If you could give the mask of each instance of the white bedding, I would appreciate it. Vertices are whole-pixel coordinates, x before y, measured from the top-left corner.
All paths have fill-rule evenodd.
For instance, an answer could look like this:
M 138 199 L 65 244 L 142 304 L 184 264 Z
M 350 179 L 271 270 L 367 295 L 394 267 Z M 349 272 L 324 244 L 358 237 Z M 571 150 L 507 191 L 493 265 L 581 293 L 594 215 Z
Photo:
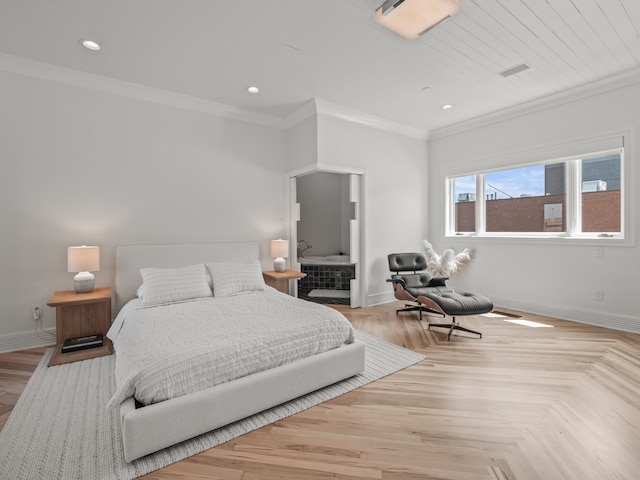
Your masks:
M 122 309 L 107 336 L 113 340 L 116 353 L 116 391 L 107 407 L 115 407 L 131 395 L 144 404 L 150 404 L 183 395 L 332 349 L 354 340 L 352 327 L 343 315 L 333 309 L 294 298 L 267 287 L 264 291 L 254 292 L 223 298 L 210 297 L 162 306 L 140 307 L 140 300 L 133 300 Z

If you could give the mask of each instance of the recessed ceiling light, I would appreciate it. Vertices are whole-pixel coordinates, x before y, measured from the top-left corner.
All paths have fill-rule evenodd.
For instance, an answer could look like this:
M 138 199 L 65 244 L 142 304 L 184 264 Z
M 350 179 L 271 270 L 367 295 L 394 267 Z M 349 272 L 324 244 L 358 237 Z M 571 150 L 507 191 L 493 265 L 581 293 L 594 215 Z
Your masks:
M 258 87 L 254 86 L 249 86 L 246 88 L 247 92 L 248 92 L 252 94 L 256 94 L 260 91 Z
M 451 104 L 446 104 L 441 107 L 443 110 L 447 110 L 452 108 L 454 106 Z
M 101 50 L 101 46 L 96 42 L 91 40 L 84 40 L 81 42 L 84 47 L 90 50 L 97 51 Z

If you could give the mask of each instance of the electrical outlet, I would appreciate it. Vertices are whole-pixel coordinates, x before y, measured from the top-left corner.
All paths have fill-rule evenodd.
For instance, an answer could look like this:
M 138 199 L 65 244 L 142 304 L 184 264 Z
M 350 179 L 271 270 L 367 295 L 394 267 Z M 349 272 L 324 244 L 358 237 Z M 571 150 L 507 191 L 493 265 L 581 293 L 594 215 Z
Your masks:
M 42 308 L 40 304 L 33 304 L 31 305 L 32 317 L 33 321 L 37 321 L 41 319 L 42 312 Z
M 604 295 L 604 291 L 601 289 L 599 289 L 594 291 L 594 295 L 593 299 L 596 301 L 603 301 Z
M 599 258 L 603 257 L 603 247 L 598 246 L 593 248 L 593 255 L 595 258 Z

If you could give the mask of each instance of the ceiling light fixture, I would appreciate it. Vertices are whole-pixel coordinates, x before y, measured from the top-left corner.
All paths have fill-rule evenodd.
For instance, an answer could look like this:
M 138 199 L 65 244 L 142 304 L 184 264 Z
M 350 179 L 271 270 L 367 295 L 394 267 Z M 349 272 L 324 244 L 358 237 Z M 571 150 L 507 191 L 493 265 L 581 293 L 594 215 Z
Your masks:
M 88 49 L 93 51 L 97 51 L 101 50 L 101 46 L 96 42 L 91 40 L 83 40 L 81 43 L 84 47 Z
M 247 87 L 246 88 L 247 92 L 253 94 L 258 94 L 260 90 L 259 89 L 258 87 L 254 86 L 249 86 Z
M 461 9 L 461 0 L 387 0 L 375 11 L 375 17 L 378 22 L 406 39 L 415 39 L 429 30 L 449 19 Z
M 453 108 L 453 105 L 451 104 L 447 104 L 440 107 L 444 110 L 447 110 Z

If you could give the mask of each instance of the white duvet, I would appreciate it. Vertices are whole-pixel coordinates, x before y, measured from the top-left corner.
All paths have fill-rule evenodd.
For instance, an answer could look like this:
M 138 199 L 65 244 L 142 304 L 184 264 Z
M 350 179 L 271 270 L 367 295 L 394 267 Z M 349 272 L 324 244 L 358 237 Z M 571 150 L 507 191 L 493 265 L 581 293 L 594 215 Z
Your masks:
M 116 353 L 116 391 L 107 408 L 115 407 L 132 395 L 143 404 L 151 404 L 193 392 L 329 350 L 354 341 L 352 327 L 343 315 L 332 309 L 285 295 L 269 287 L 263 291 L 222 298 L 212 297 L 168 305 L 140 308 L 140 300 L 133 300 L 122 309 L 107 336 L 113 340 Z

